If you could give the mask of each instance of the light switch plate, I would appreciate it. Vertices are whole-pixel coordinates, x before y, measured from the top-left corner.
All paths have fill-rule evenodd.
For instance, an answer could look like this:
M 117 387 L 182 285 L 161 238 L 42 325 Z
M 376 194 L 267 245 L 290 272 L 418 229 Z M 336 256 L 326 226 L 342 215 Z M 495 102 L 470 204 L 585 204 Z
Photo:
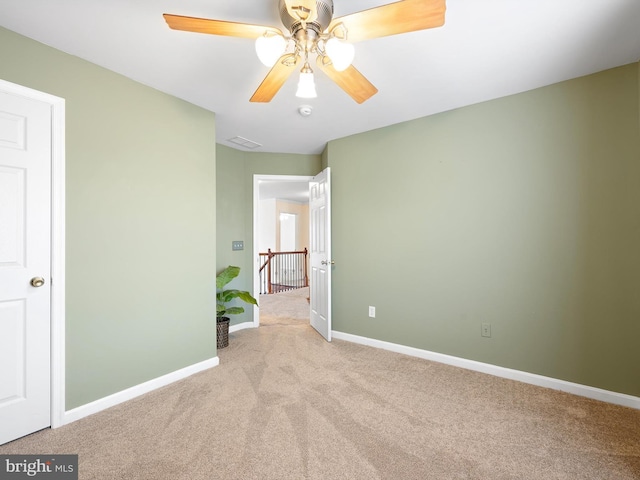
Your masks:
M 232 250 L 236 251 L 237 250 L 243 250 L 244 248 L 244 242 L 242 241 L 232 241 Z

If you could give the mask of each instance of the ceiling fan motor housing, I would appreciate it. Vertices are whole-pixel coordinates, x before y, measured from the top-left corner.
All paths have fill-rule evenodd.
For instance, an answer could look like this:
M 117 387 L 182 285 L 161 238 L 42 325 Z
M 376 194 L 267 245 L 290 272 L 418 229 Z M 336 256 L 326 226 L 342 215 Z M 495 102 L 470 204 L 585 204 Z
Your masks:
M 333 19 L 334 9 L 333 0 L 316 0 L 317 16 L 316 20 L 307 24 L 307 28 L 311 27 L 317 35 L 325 31 Z M 286 0 L 279 0 L 279 7 L 280 17 L 283 24 L 291 34 L 295 37 L 297 32 L 303 27 L 300 20 L 289 15 L 285 1 Z

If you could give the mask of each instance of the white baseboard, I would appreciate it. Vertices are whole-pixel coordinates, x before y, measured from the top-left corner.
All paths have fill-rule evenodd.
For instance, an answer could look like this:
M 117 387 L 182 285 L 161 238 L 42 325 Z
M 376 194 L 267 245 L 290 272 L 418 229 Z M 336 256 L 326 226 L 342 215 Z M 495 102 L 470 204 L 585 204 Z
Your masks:
M 232 333 L 241 330 L 251 328 L 255 328 L 257 325 L 253 322 L 243 322 L 243 323 L 232 325 L 229 328 L 229 333 Z
M 534 385 L 561 391 L 597 400 L 640 410 L 640 397 L 614 392 L 530 373 L 457 357 L 392 343 L 332 330 L 333 338 L 391 351 L 462 368 Z
M 190 376 L 196 373 L 215 367 L 219 365 L 219 359 L 217 356 L 210 359 L 200 362 L 132 387 L 73 409 L 64 413 L 62 426 L 132 399 L 149 392 Z

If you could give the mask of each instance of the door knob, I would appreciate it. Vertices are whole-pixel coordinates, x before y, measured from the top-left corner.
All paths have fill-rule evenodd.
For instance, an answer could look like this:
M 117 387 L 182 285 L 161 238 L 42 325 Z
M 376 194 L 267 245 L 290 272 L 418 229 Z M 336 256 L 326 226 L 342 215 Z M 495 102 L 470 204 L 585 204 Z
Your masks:
M 321 264 L 324 265 L 334 265 L 335 263 L 335 261 L 323 261 L 325 260 L 321 261 Z
M 30 282 L 30 283 L 32 286 L 37 288 L 43 286 L 45 282 L 45 279 L 41 277 L 33 277 Z

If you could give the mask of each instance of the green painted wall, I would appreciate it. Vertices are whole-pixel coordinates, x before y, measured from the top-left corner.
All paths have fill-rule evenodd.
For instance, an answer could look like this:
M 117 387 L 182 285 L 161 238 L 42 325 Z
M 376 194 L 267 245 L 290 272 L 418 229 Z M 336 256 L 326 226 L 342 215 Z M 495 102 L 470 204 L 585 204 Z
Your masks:
M 275 154 L 271 153 L 245 152 L 217 144 L 217 151 L 217 234 L 217 263 L 219 272 L 228 265 L 238 265 L 241 269 L 240 276 L 231 283 L 231 287 L 249 291 L 253 294 L 252 268 L 255 264 L 252 257 L 253 253 L 253 178 L 254 174 L 267 175 L 289 175 L 312 176 L 321 171 L 321 155 Z M 230 319 L 232 325 L 240 323 L 253 321 L 253 308 L 245 308 L 245 312 Z M 231 244 L 233 240 L 244 240 L 244 251 L 232 251 Z M 241 302 L 237 304 L 247 306 Z
M 333 326 L 336 330 L 525 371 L 638 396 L 640 392 L 640 146 L 638 64 L 634 64 L 571 81 L 330 142 L 327 155 L 333 181 Z M 482 322 L 491 323 L 492 338 L 484 338 L 480 335 Z M 376 319 L 367 318 L 368 305 L 376 306 Z
M 333 186 L 334 329 L 640 396 L 640 295 L 640 226 L 640 67 L 636 64 L 521 94 L 330 142 L 322 156 L 243 152 L 215 144 L 215 115 L 101 68 L 0 28 L 0 78 L 66 98 L 67 186 L 67 409 L 72 408 L 216 355 L 213 298 L 215 268 L 237 263 L 244 270 L 235 287 L 251 290 L 253 174 L 312 175 L 331 165 Z M 492 338 L 480 337 L 480 323 L 492 323 Z M 231 252 L 231 240 L 245 240 L 244 252 Z M 377 319 L 367 318 L 367 305 L 376 305 Z M 253 320 L 250 313 L 232 323 Z
M 0 78 L 66 99 L 66 249 L 67 269 L 66 368 L 67 410 L 184 367 L 216 356 L 215 327 L 215 126 L 214 114 L 135 82 L 117 74 L 0 28 Z

